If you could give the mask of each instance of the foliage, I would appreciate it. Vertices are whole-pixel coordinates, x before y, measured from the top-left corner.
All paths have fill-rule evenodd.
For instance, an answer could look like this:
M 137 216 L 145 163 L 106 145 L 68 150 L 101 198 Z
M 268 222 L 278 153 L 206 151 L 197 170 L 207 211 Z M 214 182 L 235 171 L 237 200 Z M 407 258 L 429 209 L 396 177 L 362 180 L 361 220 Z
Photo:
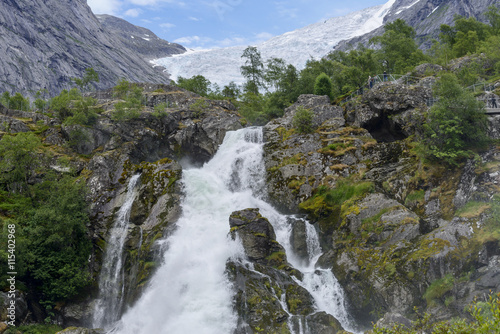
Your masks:
M 42 145 L 40 139 L 30 132 L 25 133 L 19 133 L 14 136 L 8 135 L 4 135 L 0 141 L 0 183 L 5 186 L 8 191 L 18 193 L 27 189 L 29 179 L 34 176 L 37 169 L 40 165 L 39 160 L 37 157 L 38 151 Z
M 76 181 L 72 176 L 65 176 L 59 179 L 54 176 L 48 176 L 40 183 L 34 186 L 35 195 L 32 204 L 32 208 L 26 212 L 21 231 L 22 235 L 26 240 L 26 246 L 27 278 L 33 281 L 43 300 L 51 303 L 73 297 L 84 287 L 88 285 L 90 278 L 85 266 L 91 250 L 91 244 L 86 234 L 86 225 L 89 221 L 85 199 L 85 183 Z
M 167 110 L 168 104 L 165 102 L 164 102 L 154 106 L 154 110 L 152 113 L 153 116 L 160 118 L 166 115 L 167 115 L 166 108 Z
M 98 101 L 90 97 L 84 97 L 78 89 L 74 88 L 69 91 L 64 90 L 57 96 L 53 97 L 49 102 L 49 109 L 56 112 L 59 119 L 65 124 L 74 125 L 72 124 L 89 125 L 93 125 L 97 120 L 98 116 L 94 107 Z
M 313 132 L 314 128 L 312 123 L 314 114 L 313 113 L 310 109 L 307 109 L 301 106 L 299 106 L 293 118 L 293 119 L 292 123 L 295 129 L 300 133 L 309 133 Z
M 390 23 L 389 23 L 384 26 L 385 32 L 382 36 L 377 36 L 371 39 L 369 42 L 380 45 L 380 49 L 376 51 L 376 55 L 380 62 L 388 73 L 404 73 L 420 63 L 426 60 L 426 57 L 421 50 L 419 50 L 415 41 L 415 30 L 403 20 L 398 19 Z
M 205 111 L 209 109 L 210 106 L 208 102 L 204 99 L 199 99 L 189 106 L 189 108 L 192 112 L 193 110 L 193 115 L 195 118 L 199 118 Z
M 425 146 L 427 158 L 442 160 L 450 164 L 456 164 L 462 159 L 471 155 L 472 153 L 471 149 L 483 147 L 487 142 L 487 119 L 482 102 L 476 100 L 472 94 L 465 90 L 459 85 L 458 80 L 453 74 L 443 74 L 440 80 L 436 83 L 434 91 L 435 95 L 439 97 L 438 101 L 431 109 L 428 116 L 428 120 L 424 127 L 424 135 L 423 142 Z
M 111 116 L 113 120 L 118 121 L 124 121 L 132 119 L 138 118 L 143 105 L 143 100 L 142 89 L 136 84 L 131 83 L 122 78 L 118 83 L 113 89 L 114 93 L 113 96 L 122 99 L 123 101 L 116 102 L 114 106 L 115 110 Z
M 81 91 L 85 90 L 90 84 L 94 82 L 98 83 L 99 81 L 99 77 L 97 72 L 92 68 L 86 68 L 85 73 L 82 78 L 72 78 L 72 81 L 79 87 Z
M 177 79 L 177 86 L 180 87 L 204 97 L 208 97 L 210 92 L 210 88 L 211 82 L 202 75 L 196 75 L 188 79 L 181 76 Z
M 329 188 L 325 186 L 320 186 L 312 197 L 299 205 L 300 208 L 308 212 L 317 218 L 326 217 L 337 208 L 338 208 L 345 202 L 354 198 L 359 198 L 368 193 L 374 191 L 374 185 L 370 182 L 354 182 L 348 179 L 341 179 L 334 188 Z
M 44 325 L 37 324 L 33 325 L 25 325 L 13 327 L 8 328 L 4 333 L 5 334 L 20 334 L 18 333 L 25 334 L 54 334 L 63 330 L 64 329 L 57 325 Z
M 436 299 L 439 299 L 453 288 L 454 282 L 454 278 L 451 274 L 447 274 L 447 275 L 440 279 L 436 280 L 430 284 L 423 296 L 426 301 L 428 306 L 432 305 Z
M 241 75 L 246 78 L 245 91 L 251 93 L 255 94 L 259 94 L 259 88 L 263 87 L 264 73 L 264 68 L 260 53 L 256 47 L 248 46 L 244 51 L 241 57 L 245 59 L 245 64 L 240 67 Z
M 413 322 L 410 329 L 402 325 L 396 325 L 391 328 L 384 328 L 375 326 L 373 330 L 373 334 L 416 334 L 420 333 L 447 334 L 455 333 L 460 334 L 492 334 L 497 333 L 500 326 L 500 292 L 495 295 L 491 295 L 487 301 L 483 302 L 474 301 L 469 310 L 472 320 L 464 319 L 453 319 L 449 321 L 443 321 L 436 323 L 430 323 L 430 314 L 420 315 L 417 321 Z
M 317 95 L 325 95 L 329 97 L 330 98 L 332 98 L 332 82 L 330 78 L 324 73 L 322 73 L 316 78 L 314 88 L 314 94 Z
M 240 94 L 240 90 L 239 88 L 234 81 L 231 81 L 228 85 L 224 86 L 224 87 L 221 93 L 223 97 L 231 99 L 236 99 L 238 98 Z
M 24 97 L 21 93 L 17 92 L 15 95 L 11 96 L 9 92 L 5 91 L 2 95 L 0 99 L 0 103 L 7 107 L 7 108 L 17 110 L 22 110 L 26 111 L 30 110 L 30 103 L 29 99 Z

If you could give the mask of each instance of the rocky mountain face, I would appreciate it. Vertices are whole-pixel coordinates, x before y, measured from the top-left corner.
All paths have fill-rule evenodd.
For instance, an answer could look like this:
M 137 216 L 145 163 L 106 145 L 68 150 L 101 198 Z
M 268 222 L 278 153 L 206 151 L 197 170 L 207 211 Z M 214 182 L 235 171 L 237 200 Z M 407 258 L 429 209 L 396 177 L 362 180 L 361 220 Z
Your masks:
M 164 83 L 169 81 L 159 68 L 154 68 L 145 60 L 158 55 L 166 56 L 185 51 L 181 46 L 162 41 L 149 31 L 131 27 L 119 19 L 103 18 L 103 24 L 94 16 L 85 0 L 65 0 L 61 1 L 51 0 L 8 0 L 0 2 L 0 75 L 2 79 L 0 83 L 0 91 L 19 92 L 32 97 L 39 89 L 47 89 L 50 94 L 58 94 L 61 90 L 70 86 L 72 77 L 82 77 L 85 69 L 91 67 L 99 73 L 100 81 L 96 88 L 108 88 L 114 85 L 120 77 L 136 82 Z M 121 29 L 132 32 L 130 36 L 144 37 L 150 34 L 149 41 L 143 39 L 136 43 L 130 41 L 117 31 Z M 136 52 L 139 48 L 144 49 L 141 53 Z
M 287 109 L 283 118 L 272 121 L 265 126 L 265 155 L 269 195 L 276 205 L 289 212 L 307 211 L 319 230 L 324 253 L 316 265 L 322 268 L 331 268 L 344 288 L 349 300 L 352 314 L 360 324 L 367 326 L 383 317 L 403 324 L 415 316 L 414 306 L 431 313 L 435 321 L 467 314 L 466 307 L 476 298 L 500 289 L 499 272 L 500 249 L 498 240 L 485 238 L 492 223 L 491 212 L 486 211 L 493 206 L 491 200 L 496 193 L 499 174 L 500 154 L 496 146 L 457 169 L 426 163 L 419 159 L 410 138 L 417 133 L 431 92 L 424 83 L 432 78 L 427 77 L 411 86 L 383 83 L 342 107 L 331 105 L 327 97 L 302 95 L 296 104 Z M 292 121 L 294 115 L 300 107 L 312 110 L 317 131 L 312 134 L 298 134 L 293 130 Z M 434 282 L 442 282 L 447 279 L 447 288 L 432 296 L 430 285 Z M 497 128 L 498 117 L 492 115 L 490 129 Z M 335 206 L 334 201 L 338 196 L 346 196 L 344 201 Z M 328 189 L 341 189 L 339 193 L 328 193 Z
M 498 1 L 492 0 L 400 0 L 396 0 L 384 18 L 384 24 L 391 22 L 397 19 L 402 19 L 415 29 L 419 41 L 422 47 L 426 48 L 430 47 L 430 39 L 438 37 L 440 26 L 444 23 L 453 27 L 455 15 L 460 15 L 466 17 L 473 17 L 481 21 L 486 21 L 484 14 L 487 10 L 489 6 L 496 5 Z M 335 49 L 347 50 L 360 43 L 367 44 L 369 39 L 377 35 L 381 35 L 384 31 L 382 26 L 367 34 L 343 41 Z
M 144 59 L 149 60 L 155 59 L 171 55 L 184 53 L 187 50 L 182 46 L 178 44 L 168 42 L 156 36 L 153 32 L 148 29 L 134 25 L 122 19 L 109 15 L 95 15 L 107 32 L 120 37 L 121 43 L 136 54 L 141 55 Z
M 274 332 L 284 333 L 297 332 L 305 323 L 312 333 L 343 333 L 342 325 L 332 315 L 315 309 L 315 299 L 302 283 L 306 275 L 290 264 L 292 257 L 308 258 L 307 228 L 318 230 L 322 251 L 313 262 L 315 272 L 323 270 L 334 274 L 344 291 L 350 314 L 360 330 L 371 327 L 372 322 L 405 324 L 415 318 L 414 307 L 432 314 L 433 321 L 466 315 L 466 305 L 492 291 L 500 291 L 500 253 L 498 220 L 494 216 L 500 207 L 496 197 L 500 180 L 500 149 L 496 144 L 454 169 L 419 158 L 414 137 L 419 131 L 431 92 L 429 86 L 441 69 L 436 65 L 423 64 L 414 70 L 411 82 L 404 77 L 397 82 L 381 83 L 342 106 L 332 105 L 327 96 L 303 95 L 283 115 L 264 126 L 265 197 L 283 212 L 304 215 L 308 220 L 289 216 L 291 255 L 285 248 L 283 240 L 278 243 L 276 229 L 258 208 L 244 208 L 227 215 L 227 237 L 240 242 L 244 259 L 229 258 L 224 268 L 234 296 L 233 306 L 238 319 L 235 333 Z M 145 83 L 142 87 L 145 104 L 138 118 L 116 121 L 111 116 L 117 102 L 111 90 L 94 93 L 99 102 L 99 116 L 94 126 L 67 125 L 54 118 L 38 113 L 13 110 L 0 106 L 0 131 L 14 133 L 34 131 L 54 154 L 49 167 L 59 173 L 68 173 L 68 168 L 58 165 L 59 157 L 65 157 L 71 168 L 88 184 L 91 222 L 87 231 L 94 245 L 88 268 L 94 279 L 98 277 L 113 224 L 126 199 L 129 182 L 134 175 L 141 174 L 136 198 L 131 206 L 127 235 L 123 251 L 124 284 L 122 297 L 126 306 L 134 304 L 143 293 L 168 247 L 168 241 L 182 212 L 181 203 L 186 194 L 181 181 L 184 166 L 202 165 L 216 154 L 227 132 L 242 128 L 245 124 L 231 102 L 208 100 L 174 86 Z M 95 284 L 83 297 L 60 305 L 56 311 L 56 321 L 65 326 L 90 326 L 97 293 Z M 28 291 L 18 295 L 19 318 L 42 323 L 46 316 Z M 293 125 L 294 115 L 303 108 L 313 111 L 314 133 L 299 134 Z M 500 116 L 489 116 L 491 138 L 499 139 Z M 154 113 L 154 107 L 162 104 L 169 106 L 163 113 Z M 68 333 L 94 333 L 86 329 L 70 329 Z M 5 320 L 6 304 L 0 307 L 0 320 Z M 447 283 L 439 291 L 432 290 L 432 285 Z M 79 134 L 80 141 L 72 140 L 74 132 Z

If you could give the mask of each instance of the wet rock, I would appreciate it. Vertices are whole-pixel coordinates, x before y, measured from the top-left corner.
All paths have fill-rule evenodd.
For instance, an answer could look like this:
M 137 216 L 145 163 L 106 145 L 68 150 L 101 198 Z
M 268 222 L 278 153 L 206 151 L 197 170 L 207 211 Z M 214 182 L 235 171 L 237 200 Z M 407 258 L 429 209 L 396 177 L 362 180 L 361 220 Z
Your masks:
M 292 226 L 292 232 L 290 236 L 290 243 L 294 253 L 303 261 L 308 261 L 309 257 L 307 242 L 307 238 L 306 225 L 308 223 L 301 219 L 289 218 L 290 222 Z
M 275 240 L 276 236 L 273 228 L 267 219 L 261 216 L 258 209 L 247 209 L 231 213 L 229 220 L 231 231 L 231 235 L 234 240 L 237 236 L 241 241 L 246 254 L 250 261 L 262 264 L 278 267 L 287 263 L 286 255 L 283 247 Z
M 66 326 L 77 326 L 83 323 L 91 323 L 93 315 L 94 309 L 94 300 L 87 299 L 85 301 L 77 303 L 70 303 L 62 307 L 59 313 L 63 320 L 63 324 Z
M 311 333 L 320 334 L 333 334 L 342 333 L 343 329 L 339 322 L 331 315 L 324 312 L 318 312 L 313 314 L 306 317 L 309 329 Z

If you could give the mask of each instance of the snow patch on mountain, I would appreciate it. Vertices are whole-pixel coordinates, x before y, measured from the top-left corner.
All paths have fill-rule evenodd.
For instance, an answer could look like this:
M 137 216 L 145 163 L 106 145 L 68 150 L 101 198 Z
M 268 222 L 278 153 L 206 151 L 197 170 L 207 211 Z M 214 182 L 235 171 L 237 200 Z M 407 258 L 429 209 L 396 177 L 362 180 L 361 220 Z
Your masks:
M 304 68 L 307 60 L 313 58 L 318 59 L 329 53 L 340 41 L 365 34 L 383 25 L 383 19 L 397 0 L 389 0 L 386 4 L 369 8 L 340 17 L 331 18 L 279 36 L 274 37 L 256 46 L 260 52 L 264 61 L 273 57 L 281 58 L 299 69 Z M 237 46 L 233 47 L 208 50 L 192 51 L 171 57 L 157 59 L 152 61 L 154 65 L 164 66 L 174 81 L 180 76 L 187 78 L 201 74 L 212 82 L 223 86 L 232 81 L 242 85 L 244 80 L 240 73 L 240 67 L 245 63 L 241 56 L 247 46 Z

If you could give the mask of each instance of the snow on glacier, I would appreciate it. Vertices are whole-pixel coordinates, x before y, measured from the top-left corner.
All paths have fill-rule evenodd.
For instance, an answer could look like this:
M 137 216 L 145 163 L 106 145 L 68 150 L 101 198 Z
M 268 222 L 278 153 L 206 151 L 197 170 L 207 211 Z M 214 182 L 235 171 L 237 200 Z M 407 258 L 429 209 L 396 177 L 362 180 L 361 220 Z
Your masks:
M 329 53 L 340 41 L 365 34 L 383 25 L 383 19 L 397 0 L 390 0 L 385 4 L 354 12 L 342 17 L 331 18 L 272 38 L 255 46 L 260 50 L 263 60 L 275 57 L 284 59 L 287 63 L 292 64 L 300 70 L 305 66 L 307 60 L 313 58 L 318 59 Z M 187 78 L 201 74 L 212 82 L 222 86 L 232 81 L 241 84 L 245 81 L 240 73 L 240 67 L 245 63 L 241 56 L 246 46 L 236 46 L 225 48 L 190 51 L 183 54 L 152 60 L 153 64 L 165 67 L 171 78 L 175 80 L 180 76 Z

